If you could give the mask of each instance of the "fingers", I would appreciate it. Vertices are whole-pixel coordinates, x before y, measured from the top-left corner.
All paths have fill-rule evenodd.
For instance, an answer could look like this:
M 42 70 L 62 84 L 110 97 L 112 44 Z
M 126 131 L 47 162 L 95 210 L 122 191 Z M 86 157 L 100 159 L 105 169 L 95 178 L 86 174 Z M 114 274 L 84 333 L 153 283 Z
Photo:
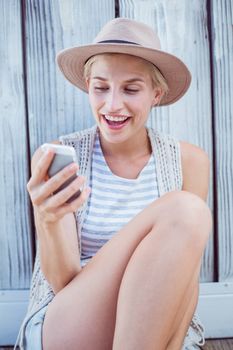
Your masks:
M 67 180 L 78 171 L 78 165 L 74 163 L 72 163 L 63 169 L 40 186 L 40 188 L 35 188 L 35 191 L 31 190 L 31 199 L 34 204 L 39 205 L 45 200 L 54 192 Z M 81 181 L 82 177 L 80 177 Z
M 61 212 L 63 209 L 64 208 L 65 212 L 65 213 L 70 212 L 70 211 L 75 212 L 85 203 L 89 196 L 91 192 L 91 188 L 90 187 L 86 187 L 81 193 L 79 197 L 70 203 L 65 206 L 66 207 L 60 208 Z M 68 212 L 67 210 L 68 208 Z
M 49 152 L 45 152 L 39 160 L 32 173 L 32 175 L 28 183 L 27 182 L 27 187 L 28 191 L 29 191 L 40 184 L 45 178 L 47 174 L 47 172 L 54 156 L 54 152 L 52 151 L 47 151 Z
M 83 190 L 78 198 L 70 203 L 71 204 L 67 204 L 57 209 L 56 215 L 59 217 L 61 217 L 68 213 L 72 212 L 76 212 L 85 202 L 88 198 L 89 195 L 91 191 L 92 190 L 88 187 Z
M 85 177 L 81 176 L 79 176 L 74 180 L 66 187 L 65 188 L 49 198 L 47 202 L 47 205 L 52 209 L 60 206 L 65 204 L 68 199 L 74 194 L 80 190 L 84 185 L 85 181 Z
M 27 185 L 27 187 L 32 203 L 38 214 L 43 223 L 47 222 L 47 223 L 56 221 L 66 214 L 68 213 L 77 211 L 87 199 L 90 192 L 89 187 L 82 190 L 79 196 L 70 202 L 69 201 L 70 198 L 84 187 L 85 177 L 76 175 L 79 168 L 76 163 L 72 163 L 67 166 L 49 179 L 47 176 L 48 170 L 55 154 L 52 150 L 43 154 L 35 164 L 32 170 L 32 175 Z

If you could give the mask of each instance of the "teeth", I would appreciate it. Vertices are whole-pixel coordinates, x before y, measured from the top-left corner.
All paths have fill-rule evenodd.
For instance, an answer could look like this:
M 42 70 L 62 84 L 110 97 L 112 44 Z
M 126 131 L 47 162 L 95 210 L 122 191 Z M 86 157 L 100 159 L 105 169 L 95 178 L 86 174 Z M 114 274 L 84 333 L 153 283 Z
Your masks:
M 123 121 L 127 119 L 128 117 L 129 116 L 116 117 L 105 115 L 104 115 L 106 119 L 112 121 L 117 121 L 115 122 L 119 121 Z

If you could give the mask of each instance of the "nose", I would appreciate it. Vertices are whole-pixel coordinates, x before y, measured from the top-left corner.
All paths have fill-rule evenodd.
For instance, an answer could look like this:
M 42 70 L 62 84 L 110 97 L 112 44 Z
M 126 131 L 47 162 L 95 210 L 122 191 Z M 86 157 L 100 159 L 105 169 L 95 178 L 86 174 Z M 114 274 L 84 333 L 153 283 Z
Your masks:
M 123 98 L 123 97 L 118 89 L 110 89 L 107 94 L 106 98 L 105 105 L 106 108 L 109 113 L 115 113 L 121 111 L 124 105 Z

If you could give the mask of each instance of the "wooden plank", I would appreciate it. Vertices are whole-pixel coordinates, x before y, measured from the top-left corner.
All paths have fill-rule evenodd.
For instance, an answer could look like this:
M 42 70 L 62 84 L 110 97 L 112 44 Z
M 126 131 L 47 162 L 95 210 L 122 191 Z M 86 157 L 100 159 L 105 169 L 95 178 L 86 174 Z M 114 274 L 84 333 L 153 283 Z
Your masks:
M 212 37 L 213 46 L 214 102 L 215 130 L 216 158 L 217 188 L 218 210 L 218 221 L 219 261 L 219 277 L 220 281 L 233 281 L 233 211 L 233 165 L 233 140 L 232 136 L 233 128 L 233 69 L 233 35 L 232 31 L 233 21 L 233 9 L 231 1 L 217 0 L 211 1 Z
M 232 311 L 233 305 L 233 283 L 215 283 L 205 283 L 200 285 L 200 293 L 199 300 L 197 308 L 197 312 L 203 324 L 205 331 L 205 338 L 223 338 L 233 337 L 233 315 Z
M 216 340 L 208 340 L 204 346 L 201 348 L 204 350 L 232 350 L 233 348 L 233 339 L 220 339 Z
M 1 0 L 0 23 L 0 44 L 1 48 L 0 63 L 0 135 L 0 196 L 1 200 L 0 215 L 1 228 L 0 235 L 1 242 L 0 247 L 0 255 L 1 259 L 0 270 L 0 289 L 13 289 L 28 288 L 30 282 L 32 266 L 30 226 L 30 216 L 29 203 L 26 189 L 26 185 L 28 178 L 27 129 L 26 123 L 24 93 L 23 75 L 21 19 L 20 12 L 20 0 L 13 1 Z
M 18 333 L 27 309 L 29 297 L 29 290 L 16 290 L 18 291 L 10 290 L 0 291 L 0 316 L 1 314 L 0 321 L 0 345 L 10 345 L 15 344 Z M 4 315 L 4 317 L 1 316 Z
M 190 70 L 192 75 L 192 83 L 190 89 L 184 97 L 173 105 L 154 109 L 148 124 L 163 132 L 171 134 L 182 140 L 198 145 L 204 149 L 208 154 L 210 159 L 212 159 L 212 144 L 211 139 L 212 135 L 211 124 L 211 105 L 209 47 L 207 25 L 206 1 L 201 0 L 191 1 L 186 1 L 150 0 L 146 1 L 140 0 L 120 0 L 120 15 L 126 17 L 135 19 L 144 22 L 153 27 L 160 37 L 162 49 L 180 57 L 186 63 Z M 213 236 L 211 236 L 203 258 L 201 277 L 201 282 L 209 282 L 213 280 L 214 269 L 213 242 Z M 210 189 L 208 199 L 208 204 L 213 211 L 213 175 L 211 170 L 210 185 Z
M 57 138 L 61 135 L 91 126 L 94 122 L 88 102 L 87 94 L 80 91 L 66 80 L 56 66 L 55 59 L 57 52 L 65 48 L 78 45 L 85 44 L 92 41 L 100 29 L 106 22 L 114 17 L 114 9 L 115 5 L 114 1 L 105 0 L 67 1 L 60 0 L 48 1 L 27 0 L 27 30 L 28 34 L 27 49 L 27 59 L 28 63 L 27 67 L 29 98 L 29 106 L 30 140 L 31 154 L 40 145 L 44 142 L 49 142 Z

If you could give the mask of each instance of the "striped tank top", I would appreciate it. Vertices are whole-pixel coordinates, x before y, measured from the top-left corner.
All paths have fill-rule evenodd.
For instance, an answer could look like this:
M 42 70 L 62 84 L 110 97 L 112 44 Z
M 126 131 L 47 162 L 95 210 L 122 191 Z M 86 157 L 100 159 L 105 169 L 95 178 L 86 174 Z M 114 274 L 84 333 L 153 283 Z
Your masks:
M 84 266 L 108 240 L 146 206 L 159 197 L 157 180 L 156 175 L 156 167 L 155 160 L 152 154 L 148 162 L 141 171 L 136 179 L 131 179 L 123 178 L 113 174 L 106 162 L 100 144 L 98 132 L 95 139 L 92 157 L 91 177 L 90 180 L 91 193 L 88 199 L 87 208 L 81 234 L 82 245 L 81 258 L 81 266 Z

